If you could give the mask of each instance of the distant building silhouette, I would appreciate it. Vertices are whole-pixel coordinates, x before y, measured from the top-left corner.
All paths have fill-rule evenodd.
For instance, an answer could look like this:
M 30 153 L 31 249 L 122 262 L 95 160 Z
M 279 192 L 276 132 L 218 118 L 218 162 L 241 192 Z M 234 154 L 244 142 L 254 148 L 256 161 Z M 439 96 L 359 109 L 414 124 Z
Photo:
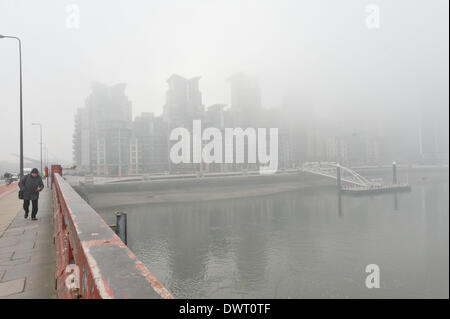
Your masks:
M 225 104 L 212 104 L 205 110 L 199 85 L 200 77 L 188 79 L 174 73 L 167 81 L 168 87 L 161 117 L 146 111 L 132 120 L 132 105 L 125 93 L 126 84 L 109 86 L 93 82 L 85 107 L 77 109 L 73 139 L 73 159 L 79 170 L 89 174 L 108 176 L 117 176 L 160 173 L 162 172 L 181 173 L 222 172 L 230 171 L 255 170 L 259 168 L 259 163 L 248 163 L 248 142 L 246 138 L 240 151 L 244 153 L 244 163 L 222 163 L 198 164 L 189 163 L 173 164 L 169 159 L 170 148 L 177 141 L 169 141 L 170 132 L 177 127 L 183 127 L 192 131 L 193 120 L 202 120 L 202 128 L 214 127 L 220 130 L 224 139 L 225 128 L 278 128 L 278 165 L 280 169 L 298 167 L 304 162 L 313 161 L 326 161 L 339 162 L 346 165 L 374 165 L 392 162 L 390 139 L 365 132 L 352 132 L 332 120 L 317 122 L 312 103 L 305 92 L 294 92 L 284 102 L 281 108 L 262 108 L 260 87 L 256 78 L 238 72 L 227 80 L 230 87 L 230 96 L 231 104 L 228 109 Z M 429 117 L 424 117 L 420 138 L 420 149 L 423 159 L 435 159 L 438 152 L 435 129 Z M 222 153 L 237 145 L 229 145 L 230 141 L 222 140 Z M 205 146 L 207 141 L 201 141 Z
M 204 112 L 204 106 L 202 103 L 202 95 L 199 89 L 199 83 L 200 77 L 195 77 L 191 79 L 187 79 L 178 75 L 174 74 L 167 81 L 169 88 L 166 94 L 166 103 L 163 109 L 163 116 L 164 120 L 169 126 L 169 128 L 178 127 L 192 127 L 192 121 L 195 119 L 201 119 Z
M 141 115 L 136 117 L 133 123 L 133 136 L 132 140 L 134 145 L 137 145 L 131 150 L 134 151 L 133 158 L 132 174 L 150 173 L 167 171 L 169 167 L 168 148 L 168 128 L 162 117 L 156 117 L 151 113 L 142 113 Z
M 234 124 L 239 127 L 257 127 L 261 119 L 262 114 L 261 97 L 261 90 L 258 82 L 255 77 L 248 76 L 243 73 L 236 73 L 227 80 L 230 86 L 230 95 L 231 99 L 230 111 L 233 117 Z
M 75 120 L 74 147 L 76 164 L 80 166 L 82 170 L 98 175 L 116 175 L 120 176 L 128 174 L 130 159 L 129 151 L 130 149 L 130 139 L 132 134 L 131 125 L 131 102 L 126 96 L 124 92 L 126 84 L 118 84 L 113 86 L 109 86 L 94 82 L 91 87 L 92 92 L 86 101 L 86 107 L 78 110 Z

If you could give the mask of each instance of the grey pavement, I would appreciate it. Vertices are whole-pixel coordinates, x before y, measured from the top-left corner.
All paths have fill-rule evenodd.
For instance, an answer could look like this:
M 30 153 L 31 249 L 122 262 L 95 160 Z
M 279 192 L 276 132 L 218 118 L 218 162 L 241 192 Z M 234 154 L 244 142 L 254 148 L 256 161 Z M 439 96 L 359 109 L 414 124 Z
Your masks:
M 52 195 L 51 190 L 45 188 L 40 195 L 38 216 L 38 221 L 33 221 L 29 219 L 24 219 L 21 206 L 22 202 L 18 201 L 11 209 L 11 204 L 7 205 L 9 210 L 16 209 L 15 216 L 12 219 L 5 231 L 0 230 L 0 298 L 16 298 L 39 299 L 56 298 L 54 273 L 55 275 L 55 247 L 53 241 L 53 212 Z M 13 200 L 10 196 L 18 197 L 16 191 L 0 199 L 0 214 L 11 214 L 11 211 L 5 211 L 2 207 L 2 201 Z

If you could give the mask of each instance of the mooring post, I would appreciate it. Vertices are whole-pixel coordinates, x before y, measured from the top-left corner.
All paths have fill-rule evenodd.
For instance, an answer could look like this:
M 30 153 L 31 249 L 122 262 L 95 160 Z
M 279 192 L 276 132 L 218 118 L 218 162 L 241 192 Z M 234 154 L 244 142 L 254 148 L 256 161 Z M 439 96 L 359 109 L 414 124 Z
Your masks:
M 337 173 L 337 187 L 339 192 L 340 192 L 342 188 L 341 183 L 342 185 L 341 178 L 341 168 L 339 162 L 336 167 Z
M 117 212 L 115 213 L 116 217 L 116 225 L 115 232 L 124 243 L 127 244 L 127 214 L 123 212 Z
M 395 184 L 393 185 L 398 184 L 397 172 L 397 168 L 395 160 L 392 164 L 393 180 L 393 184 Z

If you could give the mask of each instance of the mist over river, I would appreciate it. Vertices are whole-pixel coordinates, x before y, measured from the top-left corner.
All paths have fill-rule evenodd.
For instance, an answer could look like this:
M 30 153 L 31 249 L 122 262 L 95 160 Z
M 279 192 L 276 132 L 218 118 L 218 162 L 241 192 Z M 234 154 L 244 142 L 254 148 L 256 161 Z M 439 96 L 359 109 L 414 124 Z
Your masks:
M 449 298 L 449 193 L 448 170 L 432 174 L 409 174 L 412 192 L 359 197 L 342 196 L 340 202 L 335 188 L 305 189 L 269 195 L 202 202 L 151 204 L 126 204 L 116 208 L 128 212 L 128 245 L 137 256 L 176 298 L 417 298 Z M 380 289 L 367 289 L 365 283 L 367 275 L 365 269 L 368 264 L 377 264 L 380 269 Z M 94 207 L 109 224 L 114 222 L 113 209 Z

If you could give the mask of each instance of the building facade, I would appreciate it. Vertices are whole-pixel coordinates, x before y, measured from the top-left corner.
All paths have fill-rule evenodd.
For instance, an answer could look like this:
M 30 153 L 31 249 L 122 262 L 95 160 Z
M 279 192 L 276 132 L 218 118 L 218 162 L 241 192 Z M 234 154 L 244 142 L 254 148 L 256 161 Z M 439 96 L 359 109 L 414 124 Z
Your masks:
M 191 173 L 257 170 L 260 164 L 248 161 L 248 138 L 236 149 L 238 143 L 222 140 L 223 154 L 233 148 L 234 157 L 237 151 L 244 153 L 244 163 L 193 163 L 193 154 L 191 142 L 191 163 L 172 164 L 169 157 L 171 147 L 178 141 L 170 141 L 170 133 L 174 128 L 181 127 L 186 128 L 192 134 L 194 120 L 201 120 L 203 129 L 213 127 L 220 130 L 224 139 L 226 128 L 266 128 L 267 132 L 271 128 L 278 128 L 278 165 L 279 169 L 299 167 L 305 162 L 320 161 L 339 162 L 344 165 L 375 165 L 391 161 L 389 142 L 387 138 L 363 133 L 349 132 L 334 123 L 321 123 L 317 120 L 310 100 L 294 95 L 283 103 L 282 107 L 267 109 L 262 107 L 261 91 L 256 79 L 241 73 L 237 73 L 228 79 L 231 104 L 229 108 L 224 104 L 214 104 L 205 109 L 199 85 L 200 77 L 188 79 L 175 74 L 167 80 L 168 87 L 161 117 L 147 111 L 132 119 L 132 105 L 125 93 L 126 84 L 109 86 L 98 83 L 92 83 L 91 92 L 84 107 L 77 110 L 73 136 L 73 159 L 80 172 L 101 176 L 120 176 L 165 173 Z M 423 153 L 436 153 L 432 139 L 421 138 Z M 203 147 L 210 141 L 202 141 Z
M 73 138 L 75 164 L 78 166 L 81 171 L 101 176 L 106 176 L 113 175 L 117 176 L 128 175 L 130 160 L 129 151 L 132 132 L 131 128 L 131 102 L 126 96 L 124 92 L 126 87 L 123 83 L 112 86 L 107 86 L 96 82 L 91 85 L 92 92 L 86 101 L 85 107 L 78 109 L 75 119 L 75 130 Z

